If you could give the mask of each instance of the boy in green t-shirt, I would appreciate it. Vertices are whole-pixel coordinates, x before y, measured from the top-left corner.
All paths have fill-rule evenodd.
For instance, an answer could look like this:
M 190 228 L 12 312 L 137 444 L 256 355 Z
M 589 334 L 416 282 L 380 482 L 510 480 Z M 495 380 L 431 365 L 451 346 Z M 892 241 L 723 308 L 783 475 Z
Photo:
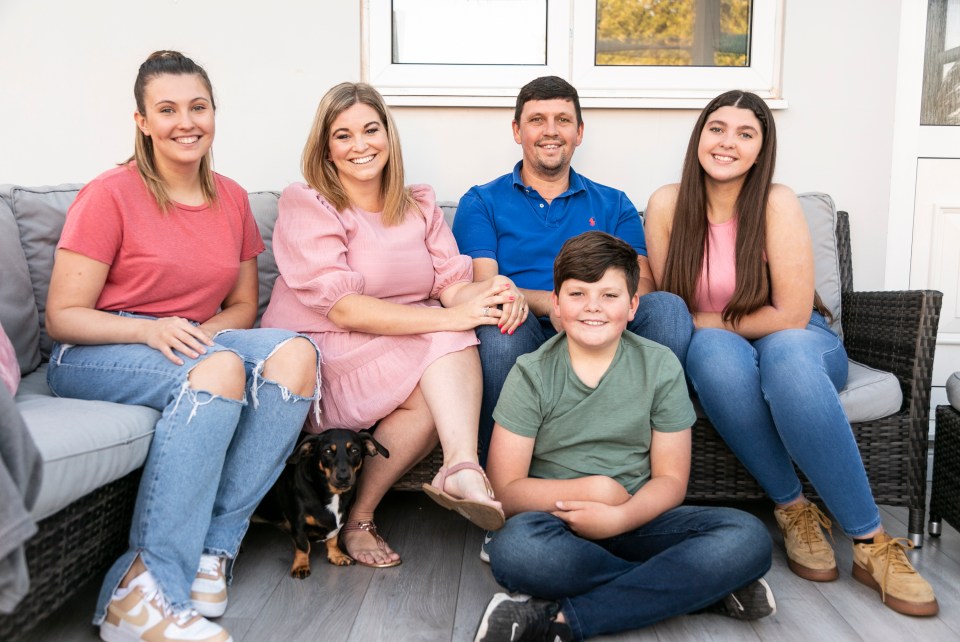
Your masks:
M 487 467 L 488 475 L 509 519 L 486 545 L 494 577 L 503 586 L 522 595 L 496 594 L 487 607 L 475 640 L 572 640 L 643 627 L 678 614 L 714 611 L 748 621 L 775 613 L 774 597 L 763 578 L 771 564 L 771 541 L 765 526 L 753 516 L 735 509 L 683 506 L 690 466 L 691 425 L 696 421 L 680 363 L 669 349 L 625 331 L 639 303 L 637 254 L 628 244 L 604 232 L 586 232 L 566 242 L 555 260 L 553 306 L 564 330 L 536 351 L 520 357 L 508 377 L 494 413 L 495 425 Z

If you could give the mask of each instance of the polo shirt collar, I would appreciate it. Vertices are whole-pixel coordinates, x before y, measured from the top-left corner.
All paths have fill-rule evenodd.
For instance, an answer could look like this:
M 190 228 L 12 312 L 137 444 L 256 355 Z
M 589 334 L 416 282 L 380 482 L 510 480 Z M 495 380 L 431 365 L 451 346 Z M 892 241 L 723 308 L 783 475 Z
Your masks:
M 568 196 L 585 190 L 583 180 L 577 172 L 570 166 L 569 173 L 569 185 L 567 190 L 558 196 L 558 198 Z M 522 180 L 521 171 L 523 160 L 517 162 L 513 169 L 513 185 L 524 191 L 527 187 Z

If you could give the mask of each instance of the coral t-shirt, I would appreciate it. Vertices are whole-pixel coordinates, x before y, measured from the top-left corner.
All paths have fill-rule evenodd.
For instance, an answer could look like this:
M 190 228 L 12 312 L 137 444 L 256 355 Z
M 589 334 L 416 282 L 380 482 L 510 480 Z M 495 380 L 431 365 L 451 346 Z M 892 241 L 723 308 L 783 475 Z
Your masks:
M 216 314 L 221 304 L 236 283 L 241 262 L 256 257 L 265 247 L 251 211 L 246 191 L 233 181 L 214 173 L 217 199 L 212 205 L 190 206 L 175 203 L 166 211 L 162 210 L 147 189 L 133 163 L 106 171 L 83 187 L 69 210 L 58 246 L 111 266 L 96 306 L 99 310 L 132 312 L 156 316 L 178 316 L 202 323 Z

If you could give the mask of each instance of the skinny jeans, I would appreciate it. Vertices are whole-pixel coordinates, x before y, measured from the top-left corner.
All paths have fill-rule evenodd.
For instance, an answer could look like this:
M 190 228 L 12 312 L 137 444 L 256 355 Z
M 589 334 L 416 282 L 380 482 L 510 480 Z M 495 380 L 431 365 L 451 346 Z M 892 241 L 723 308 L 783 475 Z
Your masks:
M 776 504 L 784 504 L 800 497 L 803 489 L 794 466 L 803 471 L 847 536 L 860 537 L 879 528 L 881 521 L 852 430 L 838 395 L 847 379 L 848 358 L 840 339 L 832 332 L 821 314 L 814 312 L 806 328 L 779 331 L 752 341 L 727 330 L 707 328 L 695 330 L 687 354 L 686 373 L 708 418 L 726 443 Z

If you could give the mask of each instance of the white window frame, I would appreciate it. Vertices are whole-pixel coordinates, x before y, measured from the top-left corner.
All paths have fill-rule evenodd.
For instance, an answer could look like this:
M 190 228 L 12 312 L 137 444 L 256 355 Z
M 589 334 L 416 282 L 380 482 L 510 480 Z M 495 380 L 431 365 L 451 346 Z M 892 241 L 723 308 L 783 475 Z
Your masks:
M 390 105 L 443 106 L 511 106 L 520 87 L 539 75 L 557 75 L 567 79 L 578 89 L 583 107 L 640 108 L 700 108 L 720 92 L 730 89 L 743 89 L 755 92 L 776 109 L 787 106 L 781 94 L 781 70 L 785 0 L 754 0 L 751 39 L 751 67 L 643 67 L 594 65 L 596 6 L 594 1 L 548 0 L 546 65 L 460 65 L 392 64 L 392 0 L 363 0 L 362 9 L 362 78 L 377 87 Z

